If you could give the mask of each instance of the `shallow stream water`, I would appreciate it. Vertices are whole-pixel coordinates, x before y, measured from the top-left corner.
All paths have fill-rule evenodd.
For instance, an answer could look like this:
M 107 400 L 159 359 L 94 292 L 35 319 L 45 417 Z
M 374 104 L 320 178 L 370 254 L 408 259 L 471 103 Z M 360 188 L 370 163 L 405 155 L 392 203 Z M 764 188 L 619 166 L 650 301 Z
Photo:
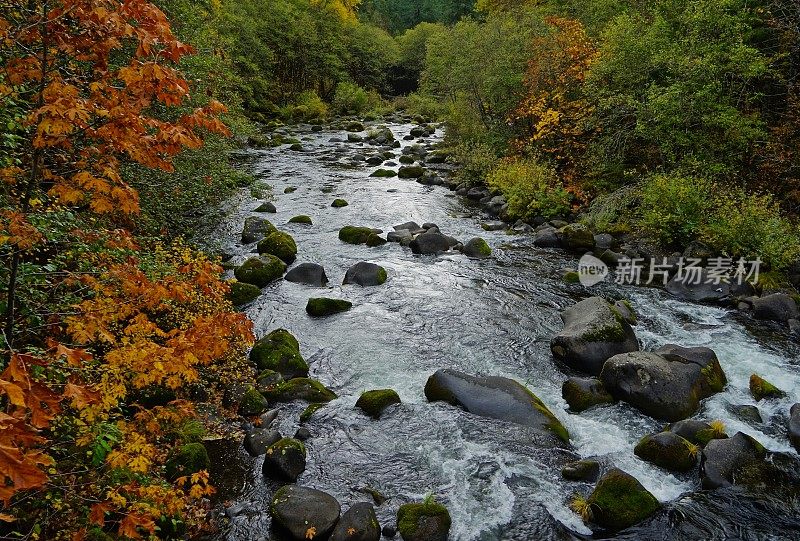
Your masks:
M 393 524 L 398 506 L 432 494 L 451 510 L 453 541 L 570 539 L 593 535 L 567 505 L 574 493 L 589 494 L 592 485 L 562 480 L 560 465 L 579 457 L 595 457 L 631 473 L 666 506 L 651 519 L 615 536 L 626 539 L 800 539 L 800 502 L 776 490 L 773 499 L 736 488 L 699 493 L 699 474 L 671 475 L 635 457 L 632 449 L 641 437 L 664 426 L 622 403 L 570 415 L 561 396 L 561 385 L 571 373 L 552 359 L 548 340 L 563 327 L 558 312 L 590 294 L 630 299 L 640 318 L 635 330 L 645 350 L 667 343 L 714 348 L 730 381 L 725 391 L 706 401 L 696 418 L 724 421 L 729 435 L 740 430 L 758 438 L 769 450 L 790 454 L 786 468 L 798 468 L 797 456 L 787 440 L 786 421 L 790 404 L 800 401 L 798 349 L 778 327 L 756 325 L 731 310 L 676 301 L 662 290 L 604 283 L 590 289 L 561 282 L 561 269 L 577 265 L 569 253 L 533 247 L 533 236 L 483 231 L 479 224 L 489 218 L 444 187 L 426 187 L 412 180 L 370 178 L 374 167 L 353 159 L 355 153 L 368 157 L 380 151 L 370 144 L 338 142 L 348 134 L 329 130 L 313 133 L 307 125 L 292 132 L 303 141 L 304 152 L 276 149 L 247 151 L 245 161 L 259 177 L 272 186 L 277 213 L 265 217 L 295 237 L 299 250 L 297 263 L 314 262 L 324 265 L 331 285 L 321 290 L 280 280 L 262 291 L 262 296 L 246 308 L 259 337 L 281 326 L 296 335 L 314 376 L 341 397 L 318 411 L 305 425 L 310 431 L 308 467 L 297 483 L 330 492 L 347 509 L 351 503 L 370 500 L 366 487 L 381 491 L 389 500 L 375 509 L 382 524 Z M 547 450 L 532 448 L 515 425 L 474 416 L 442 403 L 428 404 L 422 391 L 428 377 L 439 368 L 453 368 L 470 374 L 507 376 L 526 384 L 555 414 L 571 433 L 573 449 Z M 276 485 L 261 476 L 261 458 L 252 458 L 238 445 L 217 449 L 225 458 L 212 473 L 231 522 L 216 539 L 234 541 L 273 539 L 267 507 Z M 463 241 L 482 235 L 493 249 L 492 259 L 473 261 L 461 255 L 417 256 L 394 242 L 373 249 L 339 242 L 338 230 L 349 223 L 391 230 L 392 225 L 408 221 L 437 223 L 442 232 Z M 237 264 L 254 248 L 238 244 L 242 224 L 260 202 L 245 191 L 229 203 L 227 218 L 207 242 L 232 253 Z M 365 389 L 394 388 L 403 401 L 375 422 L 353 407 Z M 378 262 L 390 273 L 386 285 L 370 288 L 340 285 L 346 269 L 358 261 Z M 354 302 L 351 311 L 323 319 L 311 319 L 305 312 L 306 300 L 313 296 L 342 297 Z M 790 393 L 787 399 L 757 404 L 748 393 L 748 378 L 754 371 Z M 279 420 L 283 435 L 294 435 L 304 404 L 284 404 Z M 731 405 L 757 405 L 765 422 L 751 426 L 730 412 Z M 404 146 L 421 142 L 401 140 L 413 126 L 397 124 L 389 126 Z M 289 218 L 299 214 L 311 215 L 314 225 L 288 224 Z M 339 196 L 350 205 L 336 210 L 330 204 Z M 420 143 L 431 144 L 443 134 L 439 131 Z M 290 185 L 298 190 L 284 195 Z

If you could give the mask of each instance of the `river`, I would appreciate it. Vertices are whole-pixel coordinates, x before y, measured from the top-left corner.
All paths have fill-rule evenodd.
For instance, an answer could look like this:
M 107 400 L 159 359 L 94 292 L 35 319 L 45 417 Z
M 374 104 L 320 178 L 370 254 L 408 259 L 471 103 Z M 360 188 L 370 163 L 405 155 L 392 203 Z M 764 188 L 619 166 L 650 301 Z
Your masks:
M 570 415 L 561 396 L 561 385 L 570 374 L 552 360 L 549 339 L 562 328 L 559 311 L 592 294 L 629 299 L 638 313 L 637 335 L 645 350 L 667 343 L 714 348 L 730 381 L 725 391 L 704 402 L 697 418 L 724 420 L 728 433 L 747 432 L 773 451 L 797 457 L 786 436 L 786 415 L 791 404 L 800 401 L 799 348 L 774 326 L 758 325 L 727 309 L 675 301 L 663 290 L 603 283 L 590 289 L 561 282 L 562 268 L 576 266 L 576 258 L 562 251 L 534 248 L 532 236 L 483 231 L 479 224 L 489 218 L 444 187 L 426 187 L 412 180 L 368 177 L 374 169 L 352 155 L 373 155 L 378 148 L 365 143 L 340 142 L 347 133 L 300 126 L 292 134 L 302 139 L 303 153 L 281 148 L 247 151 L 244 158 L 257 177 L 272 185 L 277 213 L 266 216 L 278 227 L 293 235 L 299 248 L 298 261 L 323 264 L 332 285 L 322 290 L 281 280 L 268 287 L 246 310 L 259 337 L 281 326 L 296 335 L 314 376 L 341 397 L 318 411 L 309 422 L 308 467 L 297 483 L 323 490 L 335 496 L 346 510 L 354 502 L 371 500 L 361 489 L 371 486 L 389 498 L 376 509 L 381 524 L 393 524 L 398 505 L 432 494 L 449 508 L 453 521 L 450 538 L 455 541 L 574 539 L 592 534 L 567 504 L 574 493 L 589 494 L 593 485 L 562 480 L 559 466 L 576 457 L 597 457 L 630 473 L 666 505 L 655 517 L 618 535 L 625 539 L 792 539 L 800 532 L 800 501 L 766 501 L 735 488 L 700 494 L 698 472 L 672 475 L 634 457 L 633 447 L 643 436 L 664 426 L 623 403 Z M 526 384 L 559 418 L 571 433 L 574 451 L 533 449 L 517 436 L 515 425 L 471 415 L 445 404 L 428 404 L 422 390 L 432 372 L 447 367 L 473 374 L 508 376 Z M 229 504 L 230 524 L 216 538 L 233 541 L 272 539 L 267 506 L 276 485 L 261 476 L 261 461 L 234 445 L 222 450 L 226 459 L 213 473 L 221 500 Z M 492 259 L 474 261 L 461 255 L 417 256 L 394 242 L 375 248 L 345 244 L 337 239 L 338 230 L 349 223 L 391 230 L 391 225 L 409 221 L 437 223 L 442 232 L 463 241 L 482 235 L 493 249 Z M 238 245 L 243 221 L 261 201 L 245 190 L 228 204 L 226 219 L 206 242 L 235 254 L 233 262 L 242 262 L 253 248 Z M 756 404 L 748 392 L 748 378 L 754 371 L 789 392 L 789 398 L 757 404 L 765 423 L 752 425 L 731 414 L 730 404 Z M 365 389 L 393 387 L 404 402 L 375 422 L 353 407 Z M 346 269 L 360 260 L 380 263 L 390 274 L 385 285 L 369 288 L 340 285 Z M 304 312 L 310 296 L 344 297 L 354 303 L 352 311 L 314 320 Z M 304 404 L 283 404 L 279 420 L 283 435 L 294 435 Z M 404 144 L 412 125 L 390 124 L 391 131 Z M 311 215 L 313 226 L 286 223 L 297 214 Z M 349 201 L 347 208 L 330 208 L 337 196 Z M 440 129 L 422 142 L 429 145 L 443 136 Z

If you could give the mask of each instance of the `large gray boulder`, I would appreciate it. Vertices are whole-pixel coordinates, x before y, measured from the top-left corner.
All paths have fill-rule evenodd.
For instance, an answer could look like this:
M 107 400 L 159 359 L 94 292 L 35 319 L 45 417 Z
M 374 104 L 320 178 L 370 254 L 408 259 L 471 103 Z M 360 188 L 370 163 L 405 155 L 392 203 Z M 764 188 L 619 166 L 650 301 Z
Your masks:
M 379 541 L 381 534 L 381 530 L 373 505 L 369 503 L 362 502 L 354 504 L 349 510 L 344 513 L 335 528 L 330 538 L 330 541 Z
M 246 451 L 252 456 L 259 456 L 265 454 L 268 447 L 269 447 L 283 438 L 278 430 L 270 428 L 260 428 L 254 430 L 246 435 L 243 444 Z
M 552 225 L 536 230 L 536 235 L 534 241 L 534 245 L 541 248 L 560 248 L 562 245 L 562 240 L 558 231 Z
M 332 531 L 339 519 L 341 508 L 337 500 L 328 494 L 314 489 L 292 485 L 286 485 L 278 490 L 273 497 L 270 507 L 270 513 L 276 523 L 297 541 L 312 541 L 326 539 Z M 311 525 L 314 529 L 312 536 L 308 535 Z
M 268 220 L 263 218 L 251 216 L 246 219 L 245 221 L 241 238 L 241 242 L 245 244 L 253 243 L 262 239 L 271 233 L 277 231 L 274 225 Z
M 285 275 L 284 279 L 290 282 L 298 283 L 318 287 L 322 287 L 328 284 L 328 279 L 325 270 L 321 265 L 314 263 L 302 263 L 293 268 Z
M 353 284 L 363 286 L 376 286 L 385 283 L 387 276 L 386 270 L 381 266 L 374 263 L 364 262 L 359 262 L 348 269 L 343 280 L 343 284 Z
M 452 245 L 450 238 L 440 233 L 423 233 L 410 242 L 410 248 L 414 254 L 431 255 L 448 251 Z
M 703 450 L 701 457 L 701 481 L 704 489 L 714 489 L 729 486 L 736 483 L 736 474 L 743 468 L 763 460 L 766 455 L 764 447 L 753 438 L 741 432 L 737 432 L 734 436 L 724 439 L 716 439 L 709 442 Z
M 667 283 L 666 290 L 679 299 L 695 302 L 710 302 L 719 301 L 727 297 L 731 294 L 731 288 L 729 284 L 725 283 L 714 284 L 713 280 L 709 280 L 709 274 L 704 268 L 699 274 L 699 279 L 695 280 L 687 274 L 683 277 L 676 275 Z
M 774 293 L 760 298 L 754 299 L 752 303 L 753 315 L 756 319 L 769 320 L 785 322 L 791 319 L 798 319 L 800 312 L 794 299 L 790 296 L 784 293 Z
M 603 385 L 616 399 L 625 401 L 652 417 L 668 421 L 678 421 L 689 417 L 697 411 L 701 400 L 723 389 L 727 381 L 714 352 L 706 348 L 683 348 L 669 344 L 653 353 L 645 352 L 632 352 L 616 355 L 606 362 L 600 375 Z
M 551 351 L 557 359 L 574 369 L 593 375 L 599 375 L 606 360 L 617 354 L 638 351 L 639 347 L 635 334 L 629 323 L 622 316 L 617 309 L 600 297 L 592 297 L 582 301 L 567 309 L 561 315 L 565 328 L 551 340 Z
M 450 369 L 440 369 L 429 378 L 425 387 L 425 396 L 430 401 L 443 401 L 462 408 L 473 414 L 506 421 L 530 427 L 543 436 L 543 440 L 546 445 L 557 446 L 569 443 L 569 434 L 561 423 L 544 404 L 541 400 L 524 386 L 512 379 L 496 376 L 478 377 Z

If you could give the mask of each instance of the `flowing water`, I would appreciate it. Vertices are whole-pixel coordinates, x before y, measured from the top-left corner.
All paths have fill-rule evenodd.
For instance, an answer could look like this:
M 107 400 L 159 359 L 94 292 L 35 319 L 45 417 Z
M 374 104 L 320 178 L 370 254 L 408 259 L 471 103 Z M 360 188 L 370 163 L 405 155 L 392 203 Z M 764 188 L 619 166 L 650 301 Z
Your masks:
M 700 493 L 698 473 L 671 475 L 634 457 L 633 448 L 640 438 L 664 425 L 622 404 L 569 415 L 560 390 L 569 373 L 554 363 L 548 341 L 562 327 L 558 312 L 590 294 L 630 299 L 640 316 L 635 330 L 645 350 L 667 343 L 709 346 L 716 351 L 730 382 L 725 391 L 704 402 L 697 418 L 723 420 L 730 434 L 740 430 L 754 436 L 770 450 L 788 454 L 779 466 L 788 470 L 798 467 L 797 456 L 787 441 L 786 424 L 789 405 L 800 400 L 798 349 L 778 327 L 755 326 L 730 310 L 676 301 L 660 290 L 603 283 L 588 290 L 561 282 L 561 269 L 577 264 L 570 254 L 533 247 L 532 236 L 482 231 L 480 223 L 488 218 L 443 187 L 427 187 L 410 180 L 371 178 L 372 167 L 353 159 L 354 154 L 373 155 L 377 146 L 340 142 L 346 133 L 297 128 L 306 151 L 294 152 L 286 148 L 247 152 L 246 160 L 257 176 L 273 186 L 278 213 L 266 217 L 295 237 L 299 248 L 298 261 L 323 264 L 331 284 L 323 290 L 279 280 L 246 309 L 259 337 L 280 326 L 295 334 L 315 376 L 341 397 L 318 411 L 305 425 L 310 431 L 308 466 L 298 483 L 334 494 L 345 510 L 353 503 L 372 499 L 363 489 L 377 489 L 389 499 L 376 508 L 381 524 L 393 524 L 398 506 L 432 494 L 449 508 L 453 520 L 452 541 L 571 539 L 591 536 L 591 532 L 567 506 L 574 493 L 588 494 L 593 486 L 561 479 L 560 465 L 578 457 L 597 457 L 630 473 L 666 505 L 661 513 L 616 537 L 630 539 L 800 539 L 800 503 L 795 490 L 755 495 L 736 488 Z M 429 375 L 445 366 L 472 374 L 508 376 L 524 383 L 545 402 L 571 433 L 573 450 L 532 449 L 515 425 L 471 415 L 443 403 L 428 404 L 422 391 Z M 231 521 L 216 539 L 235 541 L 273 539 L 267 507 L 276 485 L 261 476 L 261 458 L 250 458 L 239 445 L 217 449 L 224 458 L 213 474 Z M 482 235 L 494 250 L 491 260 L 471 260 L 461 255 L 417 256 L 394 242 L 375 248 L 340 243 L 337 230 L 347 224 L 384 228 L 410 220 L 436 223 L 442 232 L 464 241 Z M 230 213 L 208 242 L 235 254 L 234 262 L 244 261 L 254 247 L 238 245 L 242 224 L 259 202 L 248 191 L 230 203 Z M 748 393 L 748 377 L 755 371 L 789 392 L 788 399 L 757 404 L 765 423 L 751 426 L 730 413 L 729 404 L 756 404 Z M 404 402 L 373 422 L 353 406 L 365 389 L 393 387 Z M 370 288 L 340 285 L 346 269 L 358 261 L 378 262 L 390 273 L 386 285 Z M 342 297 L 354 302 L 350 312 L 315 320 L 305 314 L 306 300 L 313 296 Z M 281 405 L 280 426 L 284 435 L 293 435 L 303 403 Z M 297 214 L 311 215 L 313 226 L 286 223 Z M 399 141 L 410 132 L 411 125 L 389 125 Z M 344 209 L 330 208 L 337 196 L 350 202 Z M 423 144 L 433 143 L 442 135 L 439 130 Z M 298 187 L 294 193 L 283 194 L 288 186 Z

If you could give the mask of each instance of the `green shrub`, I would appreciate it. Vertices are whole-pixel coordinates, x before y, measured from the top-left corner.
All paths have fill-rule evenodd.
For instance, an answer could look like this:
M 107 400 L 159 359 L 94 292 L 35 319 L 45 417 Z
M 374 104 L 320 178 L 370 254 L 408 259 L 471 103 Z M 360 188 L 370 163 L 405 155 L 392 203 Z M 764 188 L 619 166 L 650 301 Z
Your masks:
M 362 114 L 368 111 L 381 108 L 383 104 L 379 94 L 373 91 L 368 91 L 352 83 L 346 82 L 341 82 L 336 87 L 332 103 L 332 106 L 336 113 L 341 114 Z
M 644 231 L 652 235 L 665 245 L 684 246 L 698 238 L 707 221 L 713 203 L 714 187 L 711 182 L 703 179 L 677 175 L 663 175 L 659 174 L 648 177 L 641 186 L 640 223 Z
M 522 160 L 505 160 L 492 170 L 487 179 L 487 185 L 491 188 L 500 189 L 507 199 L 509 215 L 513 218 L 529 220 L 537 216 L 548 218 L 565 214 L 569 211 L 570 194 L 565 190 L 553 169 L 530 159 Z
M 430 121 L 442 119 L 446 112 L 446 107 L 442 105 L 441 101 L 431 96 L 418 93 L 413 93 L 396 100 L 395 104 L 398 109 L 402 108 L 408 113 L 415 116 L 419 115 Z
M 452 155 L 453 159 L 461 166 L 456 173 L 458 179 L 471 185 L 482 183 L 486 180 L 487 176 L 492 170 L 498 162 L 497 156 L 491 147 L 483 143 L 473 142 L 464 142 L 453 148 Z
M 314 91 L 310 90 L 298 94 L 295 110 L 295 117 L 302 115 L 301 119 L 310 120 L 327 117 L 328 113 L 328 107 L 318 95 Z

